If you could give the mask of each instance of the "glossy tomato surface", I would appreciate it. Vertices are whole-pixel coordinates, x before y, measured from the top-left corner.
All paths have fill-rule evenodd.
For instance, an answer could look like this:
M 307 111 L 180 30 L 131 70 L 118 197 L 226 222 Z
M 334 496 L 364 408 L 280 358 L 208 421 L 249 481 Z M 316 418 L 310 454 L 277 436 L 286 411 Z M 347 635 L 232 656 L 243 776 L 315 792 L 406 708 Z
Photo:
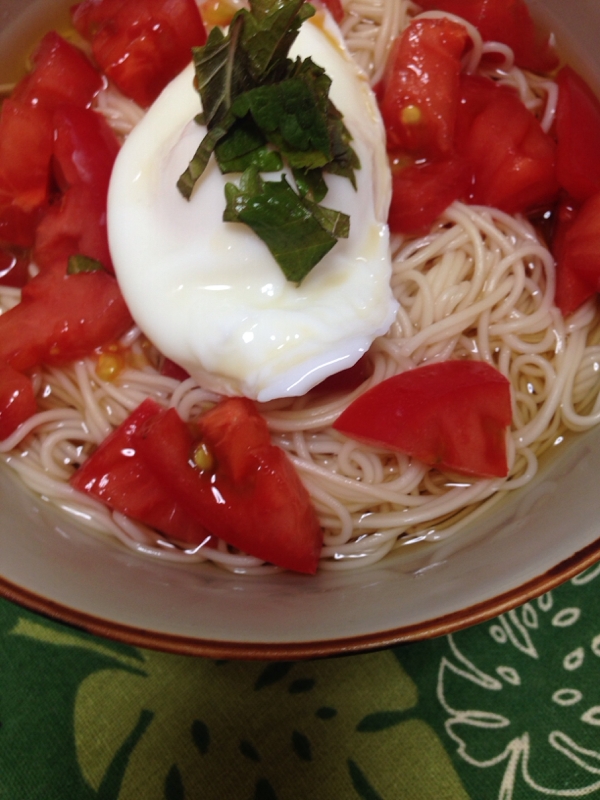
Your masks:
M 147 399 L 111 434 L 105 439 L 97 449 L 74 474 L 70 481 L 73 487 L 96 498 L 112 508 L 159 531 L 178 540 L 202 542 L 208 538 L 205 529 L 191 517 L 164 486 L 137 451 L 135 445 L 135 434 L 144 423 L 162 412 L 162 408 L 154 400 Z
M 230 397 L 196 420 L 200 439 L 195 439 L 172 408 L 148 421 L 136 438 L 136 447 L 163 483 L 188 512 L 210 532 L 242 551 L 286 569 L 309 573 L 316 572 L 322 545 L 322 531 L 310 498 L 295 469 L 283 451 L 271 443 L 266 423 L 250 400 Z M 215 463 L 203 471 L 191 463 L 194 451 L 200 442 L 205 444 Z
M 462 473 L 482 477 L 506 477 L 508 470 L 506 451 L 506 431 L 512 420 L 510 384 L 500 372 L 486 363 L 471 361 L 448 361 L 422 366 L 394 376 L 373 387 L 354 401 L 335 422 L 334 428 L 350 437 L 370 444 L 404 452 L 428 465 L 446 468 Z

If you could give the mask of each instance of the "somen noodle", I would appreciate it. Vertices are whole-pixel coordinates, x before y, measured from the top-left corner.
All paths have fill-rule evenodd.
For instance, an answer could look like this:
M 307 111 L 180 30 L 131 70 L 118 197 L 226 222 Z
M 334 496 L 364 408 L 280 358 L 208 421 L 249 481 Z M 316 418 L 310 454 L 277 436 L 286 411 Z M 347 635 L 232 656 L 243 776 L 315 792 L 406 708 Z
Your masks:
M 600 332 L 595 302 L 590 300 L 566 321 L 554 305 L 555 269 L 552 255 L 528 220 L 493 209 L 454 202 L 426 237 L 396 237 L 393 241 L 393 291 L 401 306 L 390 332 L 376 340 L 368 354 L 373 372 L 365 384 L 350 394 L 309 393 L 300 398 L 273 401 L 260 407 L 276 443 L 286 451 L 311 494 L 325 532 L 321 569 L 342 570 L 372 564 L 405 543 L 449 537 L 506 492 L 522 487 L 536 475 L 540 456 L 562 438 L 566 431 L 582 431 L 600 422 Z M 76 466 L 148 396 L 176 409 L 186 422 L 220 399 L 188 379 L 182 382 L 160 374 L 161 357 L 136 327 L 125 336 L 119 347 L 65 368 L 40 368 L 33 377 L 40 411 L 0 445 L 4 460 L 32 490 L 75 516 L 80 526 L 115 538 L 143 554 L 175 561 L 212 561 L 230 570 L 252 573 L 275 569 L 220 543 L 186 549 L 69 487 L 68 480 Z M 509 378 L 513 388 L 513 424 L 509 439 L 509 475 L 507 479 L 473 479 L 430 468 L 406 456 L 350 441 L 329 427 L 351 400 L 368 387 L 418 364 L 468 357 L 489 362 Z M 346 0 L 342 29 L 349 50 L 374 84 L 380 79 L 392 41 L 420 10 L 408 0 Z M 523 102 L 537 115 L 546 131 L 552 124 L 558 91 L 553 81 L 516 69 L 510 49 L 497 43 L 483 43 L 475 28 L 468 26 L 473 45 L 465 68 L 472 73 L 481 72 L 516 88 Z M 144 112 L 110 87 L 99 95 L 96 106 L 124 138 Z M 20 300 L 19 290 L 0 286 L 0 309 L 5 312 Z M 479 67 L 483 54 L 496 52 L 496 69 Z

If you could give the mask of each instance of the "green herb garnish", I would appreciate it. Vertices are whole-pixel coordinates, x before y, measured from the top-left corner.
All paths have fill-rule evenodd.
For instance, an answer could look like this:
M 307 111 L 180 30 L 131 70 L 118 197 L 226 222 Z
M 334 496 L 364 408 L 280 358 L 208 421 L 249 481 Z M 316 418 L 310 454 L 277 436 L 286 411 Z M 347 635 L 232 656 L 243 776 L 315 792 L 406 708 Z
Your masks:
M 193 50 L 197 87 L 204 109 L 196 121 L 207 126 L 207 133 L 177 186 L 188 200 L 214 152 L 221 173 L 242 172 L 240 187 L 227 183 L 224 221 L 246 223 L 264 241 L 288 279 L 299 283 L 335 244 L 338 238 L 348 238 L 350 220 L 346 214 L 318 205 L 328 192 L 323 174 L 327 172 L 345 177 L 356 187 L 354 172 L 360 165 L 341 115 L 329 98 L 330 77 L 309 58 L 290 60 L 288 54 L 302 23 L 314 14 L 314 8 L 301 0 L 251 0 L 250 9 L 237 11 L 226 36 L 218 27 L 212 30 L 205 45 Z M 259 173 L 280 171 L 285 164 L 290 168 L 295 182 L 295 188 L 286 180 L 264 181 Z
M 103 264 L 99 261 L 93 258 L 81 254 L 77 254 L 69 257 L 67 269 L 67 275 L 71 275 L 102 271 L 106 271 Z

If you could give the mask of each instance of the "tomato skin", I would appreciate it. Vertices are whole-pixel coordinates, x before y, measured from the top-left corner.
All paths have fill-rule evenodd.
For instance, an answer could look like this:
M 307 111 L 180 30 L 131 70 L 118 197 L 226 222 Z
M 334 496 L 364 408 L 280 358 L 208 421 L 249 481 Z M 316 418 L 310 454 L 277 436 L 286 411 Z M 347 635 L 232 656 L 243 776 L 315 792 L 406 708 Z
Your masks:
M 386 130 L 388 151 L 392 167 L 392 200 L 388 220 L 392 232 L 414 235 L 424 233 L 449 204 L 467 192 L 469 178 L 464 160 L 454 154 L 454 132 L 459 100 L 461 57 L 468 43 L 467 28 L 446 18 L 414 20 L 394 45 L 383 79 L 376 91 Z
M 584 201 L 600 190 L 600 102 L 585 81 L 571 67 L 567 66 L 560 70 L 557 77 L 559 92 L 556 113 L 557 160 L 556 167 L 558 181 L 571 197 L 580 202 Z
M 26 212 L 14 205 L 12 196 L 10 192 L 3 192 L 0 184 L 0 246 L 23 248 L 29 248 L 33 245 L 37 223 L 40 216 L 40 211 Z
M 447 155 L 453 147 L 454 123 L 458 106 L 461 57 L 468 41 L 466 28 L 446 18 L 415 20 L 395 43 L 390 55 L 382 83 L 378 88 L 380 107 L 387 133 L 388 149 L 392 151 L 403 150 L 415 157 L 431 159 Z
M 559 229 L 558 239 L 554 243 L 554 254 L 557 261 L 557 284 L 556 303 L 565 316 L 574 311 L 587 299 L 600 291 L 600 192 L 591 197 L 577 210 L 571 210 L 571 215 L 563 222 L 564 230 Z
M 27 282 L 29 278 L 29 260 L 22 254 L 0 247 L 0 285 L 22 288 Z
M 567 196 L 561 198 L 554 211 L 550 233 L 551 247 L 556 263 L 556 280 L 555 303 L 565 318 L 575 311 L 594 294 L 594 290 L 572 269 L 572 264 L 566 264 L 564 260 L 566 235 L 576 219 L 581 205 Z
M 92 43 L 94 57 L 104 72 L 122 92 L 143 107 L 149 106 L 163 89 L 191 61 L 191 48 L 206 43 L 206 31 L 194 0 L 151 0 L 141 3 L 136 0 L 84 0 L 72 8 L 72 20 L 77 31 Z
M 54 136 L 54 145 L 53 150 L 55 175 L 61 190 L 77 184 L 84 184 L 95 188 L 103 197 L 107 192 L 112 170 L 120 145 L 116 136 L 104 118 L 92 110 L 80 108 L 74 105 L 68 105 L 56 110 L 53 116 Z
M 31 380 L 26 376 L 7 365 L 0 365 L 0 441 L 6 439 L 25 421 L 36 413 L 37 407 L 36 401 Z
M 266 424 L 250 401 L 242 398 L 228 398 L 197 420 L 200 434 L 216 460 L 216 470 L 202 472 L 190 464 L 195 442 L 188 428 L 172 408 L 149 420 L 136 439 L 136 445 L 163 484 L 194 518 L 216 536 L 247 553 L 286 569 L 313 574 L 317 569 L 322 543 L 322 531 L 306 490 L 284 452 L 271 443 Z
M 481 477 L 506 477 L 508 470 L 506 452 L 506 429 L 512 419 L 510 383 L 500 372 L 484 362 L 466 361 L 449 361 L 426 365 L 392 377 L 373 387 L 354 401 L 342 414 L 333 426 L 337 431 L 357 440 L 403 452 L 431 466 L 447 468 L 464 474 Z
M 34 261 L 44 271 L 52 270 L 62 275 L 66 272 L 69 258 L 78 254 L 85 255 L 102 263 L 110 274 L 114 274 L 108 243 L 106 228 L 106 207 L 99 200 L 93 189 L 87 186 L 75 186 L 68 189 L 48 210 L 39 224 L 36 232 L 34 250 Z
M 469 162 L 472 173 L 472 185 L 469 195 L 469 202 L 496 207 L 508 213 L 528 212 L 553 205 L 558 194 L 558 184 L 555 173 L 556 145 L 552 138 L 543 131 L 538 121 L 524 105 L 513 91 L 484 77 L 463 75 L 461 79 L 461 102 L 456 125 L 456 148 L 458 153 Z
M 70 256 L 80 254 L 99 260 L 110 273 L 114 273 L 108 242 L 106 215 L 108 187 L 112 169 L 119 147 L 118 141 L 104 119 L 94 111 L 70 105 L 61 107 L 54 114 L 54 160 L 56 181 L 64 193 L 46 212 L 36 231 L 34 253 L 34 261 L 43 269 L 55 269 L 64 274 Z
M 18 83 L 11 97 L 3 103 L 0 119 L 0 242 L 21 247 L 32 247 L 41 209 L 49 202 L 50 168 L 53 151 L 53 133 L 52 114 L 56 108 L 65 104 L 89 105 L 102 85 L 102 78 L 82 52 L 55 33 L 49 33 L 42 40 L 33 57 L 34 69 Z
M 344 10 L 342 5 L 341 0 L 322 0 L 323 4 L 329 11 L 333 17 L 335 21 L 339 24 L 343 21 L 344 17 Z
M 68 42 L 56 32 L 49 32 L 42 39 L 33 55 L 33 70 L 18 83 L 12 95 L 14 100 L 52 110 L 65 103 L 86 107 L 90 105 L 94 97 L 103 86 L 103 78 L 81 50 Z
M 70 479 L 70 484 L 79 491 L 99 499 L 111 508 L 178 540 L 202 542 L 209 537 L 205 530 L 186 513 L 148 467 L 135 448 L 134 438 L 141 425 L 162 411 L 161 407 L 152 399 L 147 399 L 111 434 L 100 444 L 98 448 L 79 468 Z
M 167 377 L 175 379 L 181 382 L 188 379 L 190 376 L 188 372 L 180 366 L 168 358 L 165 358 L 160 369 L 160 374 Z
M 51 114 L 47 110 L 15 101 L 9 98 L 4 101 L 0 115 L 0 243 L 22 247 L 30 247 L 33 243 L 36 227 L 42 207 L 47 203 L 49 195 L 49 173 L 53 147 Z
M 423 10 L 440 10 L 455 14 L 472 23 L 480 32 L 484 41 L 497 41 L 506 44 L 513 50 L 517 66 L 537 72 L 550 72 L 558 66 L 560 60 L 554 48 L 553 39 L 536 26 L 524 0 L 419 0 L 419 4 Z
M 313 388 L 311 392 L 319 394 L 339 392 L 348 393 L 353 391 L 363 384 L 372 374 L 373 368 L 370 359 L 366 353 L 352 366 L 332 375 L 327 377 Z
M 88 355 L 100 346 L 118 338 L 133 324 L 115 278 L 101 271 L 71 275 L 60 275 L 56 272 L 42 273 L 23 287 L 21 303 L 0 316 L 0 362 L 5 362 L 21 372 L 40 364 L 60 365 Z
M 445 209 L 454 201 L 462 197 L 467 193 L 470 183 L 470 172 L 467 162 L 457 156 L 436 161 L 396 168 L 392 165 L 392 198 L 388 219 L 390 230 L 394 233 L 417 235 L 425 233 Z
M 34 212 L 47 201 L 49 193 L 49 168 L 53 147 L 52 115 L 45 109 L 17 102 L 9 98 L 4 101 L 0 118 L 0 209 L 4 204 L 3 196 L 10 195 L 11 204 L 26 213 Z
M 218 460 L 218 467 L 225 472 L 228 478 L 234 483 L 246 481 L 258 469 L 264 452 L 265 469 L 270 469 L 269 459 L 282 451 L 272 445 L 266 422 L 257 411 L 252 401 L 244 398 L 231 398 L 223 401 L 200 417 L 196 421 L 199 436 Z

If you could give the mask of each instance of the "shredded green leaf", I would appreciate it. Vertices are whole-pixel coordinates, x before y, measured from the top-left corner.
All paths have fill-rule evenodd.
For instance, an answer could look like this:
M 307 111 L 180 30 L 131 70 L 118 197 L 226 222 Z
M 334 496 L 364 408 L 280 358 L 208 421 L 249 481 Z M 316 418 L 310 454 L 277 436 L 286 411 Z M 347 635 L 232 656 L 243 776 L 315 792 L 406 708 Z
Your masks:
M 356 189 L 355 171 L 360 165 L 341 114 L 328 97 L 331 81 L 323 69 L 309 58 L 292 60 L 287 56 L 302 23 L 314 14 L 314 8 L 302 0 L 251 0 L 250 8 L 237 11 L 226 35 L 216 27 L 212 30 L 205 45 L 194 49 L 196 84 L 204 110 L 196 120 L 207 127 L 207 132 L 189 165 L 177 183 L 181 194 L 189 200 L 213 153 L 222 173 L 243 172 L 239 188 L 232 183 L 227 183 L 225 221 L 246 223 L 266 243 L 289 280 L 300 282 L 341 237 L 348 237 L 350 218 L 340 212 L 318 205 L 328 192 L 324 172 L 348 178 Z M 265 183 L 258 173 L 279 171 L 286 165 L 291 169 L 296 189 L 286 180 Z
M 105 271 L 105 267 L 100 261 L 82 254 L 71 255 L 68 261 L 67 271 L 67 275 L 71 275 L 101 271 Z
M 300 282 L 335 244 L 341 231 L 348 231 L 348 217 L 330 209 L 324 209 L 300 197 L 289 184 L 285 176 L 279 181 L 263 181 L 256 169 L 251 167 L 242 176 L 239 188 L 231 182 L 226 185 L 227 206 L 224 215 L 225 222 L 244 222 L 263 240 L 290 281 Z

